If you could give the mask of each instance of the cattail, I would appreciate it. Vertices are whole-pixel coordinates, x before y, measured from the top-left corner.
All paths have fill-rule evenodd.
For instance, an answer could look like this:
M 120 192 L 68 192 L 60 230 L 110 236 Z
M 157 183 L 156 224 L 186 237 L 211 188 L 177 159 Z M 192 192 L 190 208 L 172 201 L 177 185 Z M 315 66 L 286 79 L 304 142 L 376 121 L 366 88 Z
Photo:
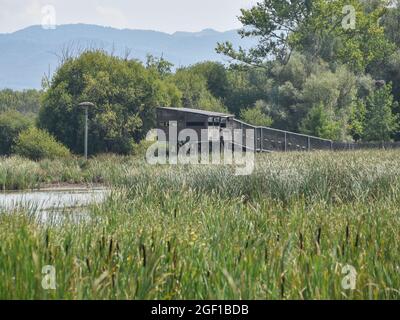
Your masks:
M 317 240 L 317 244 L 320 245 L 321 241 L 321 237 L 322 229 L 320 226 L 318 229 Z
M 266 246 L 264 250 L 265 263 L 266 261 L 267 263 L 268 257 L 268 247 Z
M 89 272 L 91 272 L 91 269 L 90 262 L 89 258 L 86 258 L 86 265 L 88 269 Z
M 174 249 L 173 258 L 173 263 L 174 269 L 176 267 L 177 263 L 177 255 L 175 250 Z
M 46 248 L 50 247 L 49 246 L 49 232 L 50 231 L 46 230 L 46 234 L 45 239 Z
M 116 248 L 115 250 L 118 254 L 120 251 L 120 249 L 119 244 L 116 240 L 116 243 L 115 248 Z
M 284 298 L 285 290 L 285 276 L 286 275 L 282 274 L 281 279 L 281 286 L 280 284 L 281 290 L 281 298 Z
M 355 247 L 358 248 L 359 244 L 360 236 L 358 232 L 356 236 Z
M 110 240 L 108 254 L 108 258 L 110 259 L 112 255 L 113 249 L 113 239 L 111 238 Z
M 299 237 L 300 245 L 300 249 L 303 250 L 304 249 L 303 242 L 303 235 L 300 231 Z
M 141 253 L 142 251 L 143 261 L 143 265 L 145 268 L 147 263 L 146 258 L 146 249 L 144 244 L 141 244 L 140 247 Z
M 104 250 L 105 246 L 105 239 L 104 234 L 101 238 L 99 245 L 100 243 L 100 251 L 102 252 Z

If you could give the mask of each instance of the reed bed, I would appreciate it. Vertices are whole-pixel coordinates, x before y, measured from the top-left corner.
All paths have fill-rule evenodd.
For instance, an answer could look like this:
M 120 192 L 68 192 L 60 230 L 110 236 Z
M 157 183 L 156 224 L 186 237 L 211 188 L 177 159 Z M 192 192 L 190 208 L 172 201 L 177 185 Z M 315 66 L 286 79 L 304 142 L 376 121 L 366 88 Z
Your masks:
M 343 153 L 302 153 L 259 155 L 255 172 L 251 176 L 235 177 L 230 167 L 150 166 L 140 159 L 102 156 L 80 165 L 78 159 L 66 164 L 71 172 L 66 174 L 57 162 L 31 163 L 21 159 L 7 164 L 10 173 L 32 166 L 29 172 L 38 172 L 37 184 L 43 177 L 100 182 L 110 185 L 113 191 L 105 203 L 89 207 L 88 218 L 78 223 L 72 217 L 60 223 L 40 222 L 34 212 L 3 212 L 0 216 L 0 298 L 17 299 L 289 299 L 400 299 L 399 259 L 400 227 L 400 151 L 375 151 Z M 56 267 L 56 290 L 44 290 L 41 285 L 43 277 L 41 270 L 46 264 Z M 357 272 L 356 290 L 347 290 L 341 285 L 345 276 L 342 272 L 345 265 L 352 265 Z

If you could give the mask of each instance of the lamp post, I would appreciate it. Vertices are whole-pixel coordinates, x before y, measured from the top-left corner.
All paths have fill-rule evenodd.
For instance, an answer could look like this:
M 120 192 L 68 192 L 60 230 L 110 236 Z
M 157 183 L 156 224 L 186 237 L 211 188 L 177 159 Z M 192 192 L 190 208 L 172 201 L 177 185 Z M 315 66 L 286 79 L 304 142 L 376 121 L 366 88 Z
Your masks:
M 89 102 L 83 102 L 79 104 L 79 106 L 85 108 L 85 129 L 84 144 L 84 148 L 85 158 L 87 161 L 88 157 L 88 109 L 89 107 L 93 107 L 95 106 L 93 103 Z

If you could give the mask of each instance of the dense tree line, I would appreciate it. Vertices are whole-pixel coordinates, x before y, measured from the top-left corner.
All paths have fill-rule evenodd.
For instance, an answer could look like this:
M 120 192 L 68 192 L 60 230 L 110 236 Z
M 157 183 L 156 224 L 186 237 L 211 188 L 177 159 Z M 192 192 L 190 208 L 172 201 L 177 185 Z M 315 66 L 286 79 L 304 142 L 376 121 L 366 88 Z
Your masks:
M 90 113 L 90 153 L 112 152 L 129 154 L 155 124 L 155 108 L 159 106 L 183 107 L 233 113 L 246 122 L 343 141 L 370 141 L 399 140 L 400 106 L 400 39 L 399 34 L 400 4 L 381 0 L 290 0 L 264 0 L 247 10 L 243 10 L 240 19 L 244 27 L 240 32 L 243 37 L 256 37 L 259 45 L 248 51 L 233 48 L 229 43 L 218 44 L 217 51 L 233 59 L 229 65 L 213 62 L 204 62 L 176 69 L 166 59 L 149 56 L 146 63 L 112 56 L 100 50 L 83 52 L 79 56 L 67 58 L 40 92 L 32 90 L 18 93 L 7 89 L 0 92 L 0 111 L 12 109 L 0 117 L 0 133 L 15 135 L 28 126 L 28 122 L 15 113 L 38 113 L 37 126 L 47 131 L 73 151 L 79 153 L 83 148 L 83 110 L 77 106 L 82 101 L 93 101 L 96 106 Z M 4 151 L 10 152 L 13 139 L 4 139 Z M 356 20 L 351 20 L 352 9 Z
M 258 45 L 250 50 L 236 49 L 229 43 L 219 44 L 217 50 L 233 59 L 240 66 L 262 71 L 267 79 L 263 97 L 264 113 L 272 118 L 273 125 L 280 128 L 317 135 L 327 138 L 341 140 L 352 140 L 379 141 L 398 138 L 400 87 L 400 48 L 399 37 L 400 5 L 398 1 L 373 0 L 264 0 L 247 10 L 243 9 L 240 18 L 243 28 L 239 33 L 244 37 L 257 37 Z M 254 107 L 253 112 L 258 113 L 260 107 Z
M 10 89 L 0 90 L 0 112 L 8 111 L 9 110 L 14 110 L 26 114 L 35 114 L 39 111 L 40 105 L 40 101 L 42 92 L 35 90 L 14 91 Z

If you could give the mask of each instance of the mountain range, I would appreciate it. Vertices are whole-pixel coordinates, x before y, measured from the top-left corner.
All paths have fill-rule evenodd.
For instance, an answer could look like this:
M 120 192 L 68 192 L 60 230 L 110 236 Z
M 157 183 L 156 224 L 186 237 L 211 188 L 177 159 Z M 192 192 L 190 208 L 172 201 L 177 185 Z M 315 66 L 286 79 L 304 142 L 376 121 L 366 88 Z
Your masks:
M 8 88 L 19 90 L 32 88 L 39 89 L 44 75 L 51 75 L 60 64 L 62 53 L 67 50 L 71 53 L 87 48 L 100 48 L 119 56 L 124 56 L 129 52 L 129 57 L 145 61 L 147 54 L 163 58 L 173 63 L 175 68 L 188 65 L 207 60 L 223 62 L 228 62 L 227 58 L 215 52 L 217 42 L 231 41 L 236 47 L 248 48 L 255 44 L 253 40 L 241 39 L 236 30 L 220 32 L 209 28 L 199 32 L 178 32 L 171 34 L 156 31 L 142 30 L 118 29 L 100 26 L 83 24 L 58 25 L 55 29 L 45 29 L 40 26 L 32 26 L 9 34 L 0 34 L 0 88 Z

